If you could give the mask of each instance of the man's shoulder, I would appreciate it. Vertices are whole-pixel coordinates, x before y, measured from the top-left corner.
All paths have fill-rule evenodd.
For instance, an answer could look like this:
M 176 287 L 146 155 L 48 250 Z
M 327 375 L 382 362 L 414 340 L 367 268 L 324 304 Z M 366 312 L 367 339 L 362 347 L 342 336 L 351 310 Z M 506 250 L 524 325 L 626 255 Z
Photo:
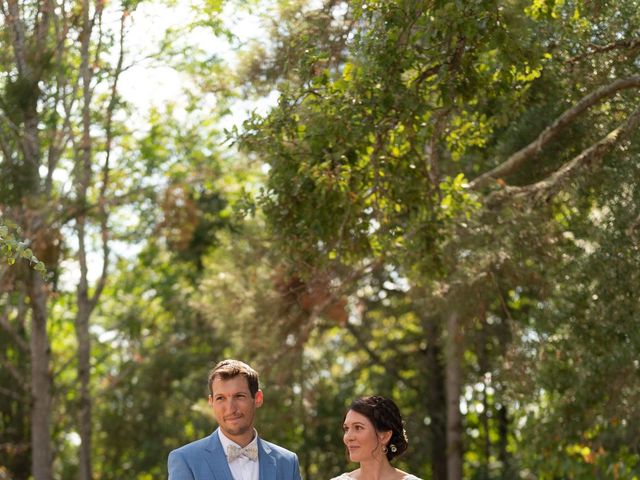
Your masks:
M 204 449 L 208 445 L 211 440 L 211 435 L 194 441 L 187 444 L 181 446 L 173 450 L 171 453 L 187 454 L 193 452 Z
M 295 453 L 283 447 L 272 442 L 267 441 L 261 438 L 260 437 L 260 441 L 268 452 L 274 452 L 279 455 L 292 458 L 296 457 Z

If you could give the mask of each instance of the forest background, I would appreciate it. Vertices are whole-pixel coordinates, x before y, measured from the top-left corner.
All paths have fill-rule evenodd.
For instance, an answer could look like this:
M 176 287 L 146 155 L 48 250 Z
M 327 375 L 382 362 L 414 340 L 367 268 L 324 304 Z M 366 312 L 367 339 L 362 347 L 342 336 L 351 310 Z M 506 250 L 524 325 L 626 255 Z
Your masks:
M 304 479 L 323 480 L 350 469 L 341 440 L 341 416 L 352 397 L 376 392 L 394 398 L 405 415 L 410 449 L 397 465 L 425 479 L 632 479 L 640 477 L 640 321 L 637 287 L 640 283 L 640 4 L 630 0 L 241 1 L 206 0 L 190 2 L 188 20 L 166 29 L 147 21 L 149 38 L 159 38 L 149 54 L 132 33 L 147 11 L 186 6 L 151 0 L 2 0 L 0 36 L 0 321 L 0 479 L 164 479 L 167 453 L 173 448 L 208 434 L 215 426 L 206 402 L 206 374 L 224 356 L 245 359 L 261 372 L 266 401 L 259 413 L 260 435 L 298 452 Z M 138 79 L 138 95 L 157 98 L 153 79 L 169 68 L 180 74 L 183 91 L 146 109 L 122 93 L 127 75 L 141 63 L 159 68 Z M 240 13 L 262 21 L 262 34 L 251 40 L 237 38 L 228 19 Z M 238 105 L 259 106 L 239 123 Z

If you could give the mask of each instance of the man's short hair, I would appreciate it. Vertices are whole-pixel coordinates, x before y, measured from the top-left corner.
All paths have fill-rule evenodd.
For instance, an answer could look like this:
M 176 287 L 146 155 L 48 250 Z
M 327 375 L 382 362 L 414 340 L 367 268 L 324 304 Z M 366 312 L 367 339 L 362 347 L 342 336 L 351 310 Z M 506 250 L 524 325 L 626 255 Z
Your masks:
M 246 377 L 252 398 L 254 398 L 259 388 L 259 375 L 255 370 L 245 363 L 237 360 L 227 359 L 220 362 L 210 371 L 208 379 L 209 393 L 213 395 L 212 387 L 213 381 L 217 378 L 224 380 L 228 380 L 240 375 Z

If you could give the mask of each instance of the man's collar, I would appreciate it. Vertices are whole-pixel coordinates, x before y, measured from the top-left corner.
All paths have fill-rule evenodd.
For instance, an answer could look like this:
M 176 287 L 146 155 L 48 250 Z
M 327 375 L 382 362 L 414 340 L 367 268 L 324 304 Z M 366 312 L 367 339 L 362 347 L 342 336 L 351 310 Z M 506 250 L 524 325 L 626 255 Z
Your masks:
M 234 445 L 240 447 L 241 446 L 226 436 L 221 429 L 218 429 L 219 438 L 222 445 L 224 451 L 226 452 L 228 445 Z M 247 446 L 255 444 L 257 447 L 257 442 L 258 436 L 257 432 L 254 428 L 254 434 L 252 439 Z

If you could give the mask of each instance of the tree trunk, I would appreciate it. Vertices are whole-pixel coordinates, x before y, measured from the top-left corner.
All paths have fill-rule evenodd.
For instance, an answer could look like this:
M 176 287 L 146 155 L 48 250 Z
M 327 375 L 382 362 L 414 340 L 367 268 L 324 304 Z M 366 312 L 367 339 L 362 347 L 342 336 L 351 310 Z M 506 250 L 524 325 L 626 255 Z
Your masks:
M 78 344 L 78 375 L 79 387 L 78 418 L 79 432 L 81 440 L 79 466 L 79 478 L 82 480 L 88 480 L 92 478 L 91 452 L 92 438 L 92 410 L 90 388 L 90 354 L 91 346 L 89 328 L 90 305 L 85 295 L 78 293 L 78 313 L 76 319 L 76 336 Z
M 93 73 L 90 63 L 90 42 L 93 24 L 90 15 L 90 7 L 89 0 L 82 0 L 82 14 L 83 24 L 81 36 L 81 57 L 80 72 L 82 80 L 83 93 L 82 120 L 82 138 L 76 166 L 76 186 L 78 202 L 83 211 L 76 220 L 79 248 L 78 257 L 80 268 L 80 279 L 77 291 L 77 300 L 78 310 L 76 318 L 76 336 L 78 344 L 78 371 L 79 393 L 78 426 L 81 439 L 80 451 L 79 480 L 91 480 L 92 476 L 91 456 L 92 438 L 90 382 L 90 349 L 89 319 L 92 308 L 90 304 L 88 290 L 88 273 L 86 243 L 86 226 L 87 192 L 91 183 L 92 167 L 91 106 L 92 95 L 91 84 Z
M 489 337 L 489 332 L 487 331 L 486 312 L 484 308 L 479 318 L 482 318 L 482 323 L 483 327 L 479 333 L 480 337 L 479 355 L 478 364 L 482 378 L 482 382 L 484 386 L 482 393 L 482 401 L 483 409 L 479 417 L 479 421 L 482 428 L 483 442 L 483 457 L 484 463 L 483 467 L 488 479 L 491 461 L 491 454 L 492 448 L 490 430 L 490 404 L 487 393 L 490 383 L 487 378 L 487 373 L 490 372 L 490 363 L 488 347 Z
M 454 310 L 447 313 L 447 359 L 446 366 L 447 422 L 447 480 L 462 480 L 463 469 L 462 464 L 462 419 L 459 405 L 461 392 L 461 339 L 459 323 L 459 313 Z
M 441 329 L 438 323 L 439 318 L 424 318 L 423 323 L 427 339 L 426 359 L 428 376 L 428 386 L 427 407 L 431 421 L 429 428 L 431 439 L 430 443 L 432 480 L 447 480 L 447 407 L 445 391 L 445 368 L 441 344 Z
M 32 270 L 28 272 L 29 278 L 29 295 L 32 313 L 32 329 L 30 342 L 31 358 L 31 420 L 32 472 L 34 480 L 52 480 L 52 451 L 50 439 L 52 392 L 52 378 L 50 370 L 50 347 L 47 334 L 47 298 L 45 283 L 38 273 Z
M 36 238 L 43 228 L 40 217 L 37 213 L 43 205 L 39 180 L 39 169 L 41 164 L 40 139 L 41 120 L 38 110 L 40 91 L 39 84 L 43 70 L 41 62 L 50 16 L 47 8 L 43 9 L 31 31 L 33 35 L 29 36 L 30 29 L 25 27 L 24 11 L 18 1 L 2 2 L 6 30 L 15 62 L 16 80 L 23 88 L 18 105 L 20 116 L 24 119 L 22 130 L 15 126 L 19 138 L 13 149 L 22 153 L 22 160 L 16 178 L 20 180 L 11 201 L 24 207 L 18 218 L 23 230 Z M 30 352 L 31 380 L 30 388 L 31 402 L 31 449 L 32 475 L 35 480 L 51 480 L 53 459 L 50 435 L 51 427 L 52 377 L 50 370 L 50 348 L 47 330 L 47 311 L 48 295 L 43 277 L 32 269 L 28 269 L 26 273 L 28 295 L 30 303 L 32 327 L 29 348 Z M 9 152 L 4 161 L 13 156 Z
M 502 469 L 504 478 L 508 478 L 508 476 L 512 474 L 511 470 L 510 457 L 507 449 L 508 443 L 509 421 L 507 407 L 502 404 L 497 407 L 498 438 L 498 443 L 497 447 L 498 451 L 498 458 L 502 465 Z

